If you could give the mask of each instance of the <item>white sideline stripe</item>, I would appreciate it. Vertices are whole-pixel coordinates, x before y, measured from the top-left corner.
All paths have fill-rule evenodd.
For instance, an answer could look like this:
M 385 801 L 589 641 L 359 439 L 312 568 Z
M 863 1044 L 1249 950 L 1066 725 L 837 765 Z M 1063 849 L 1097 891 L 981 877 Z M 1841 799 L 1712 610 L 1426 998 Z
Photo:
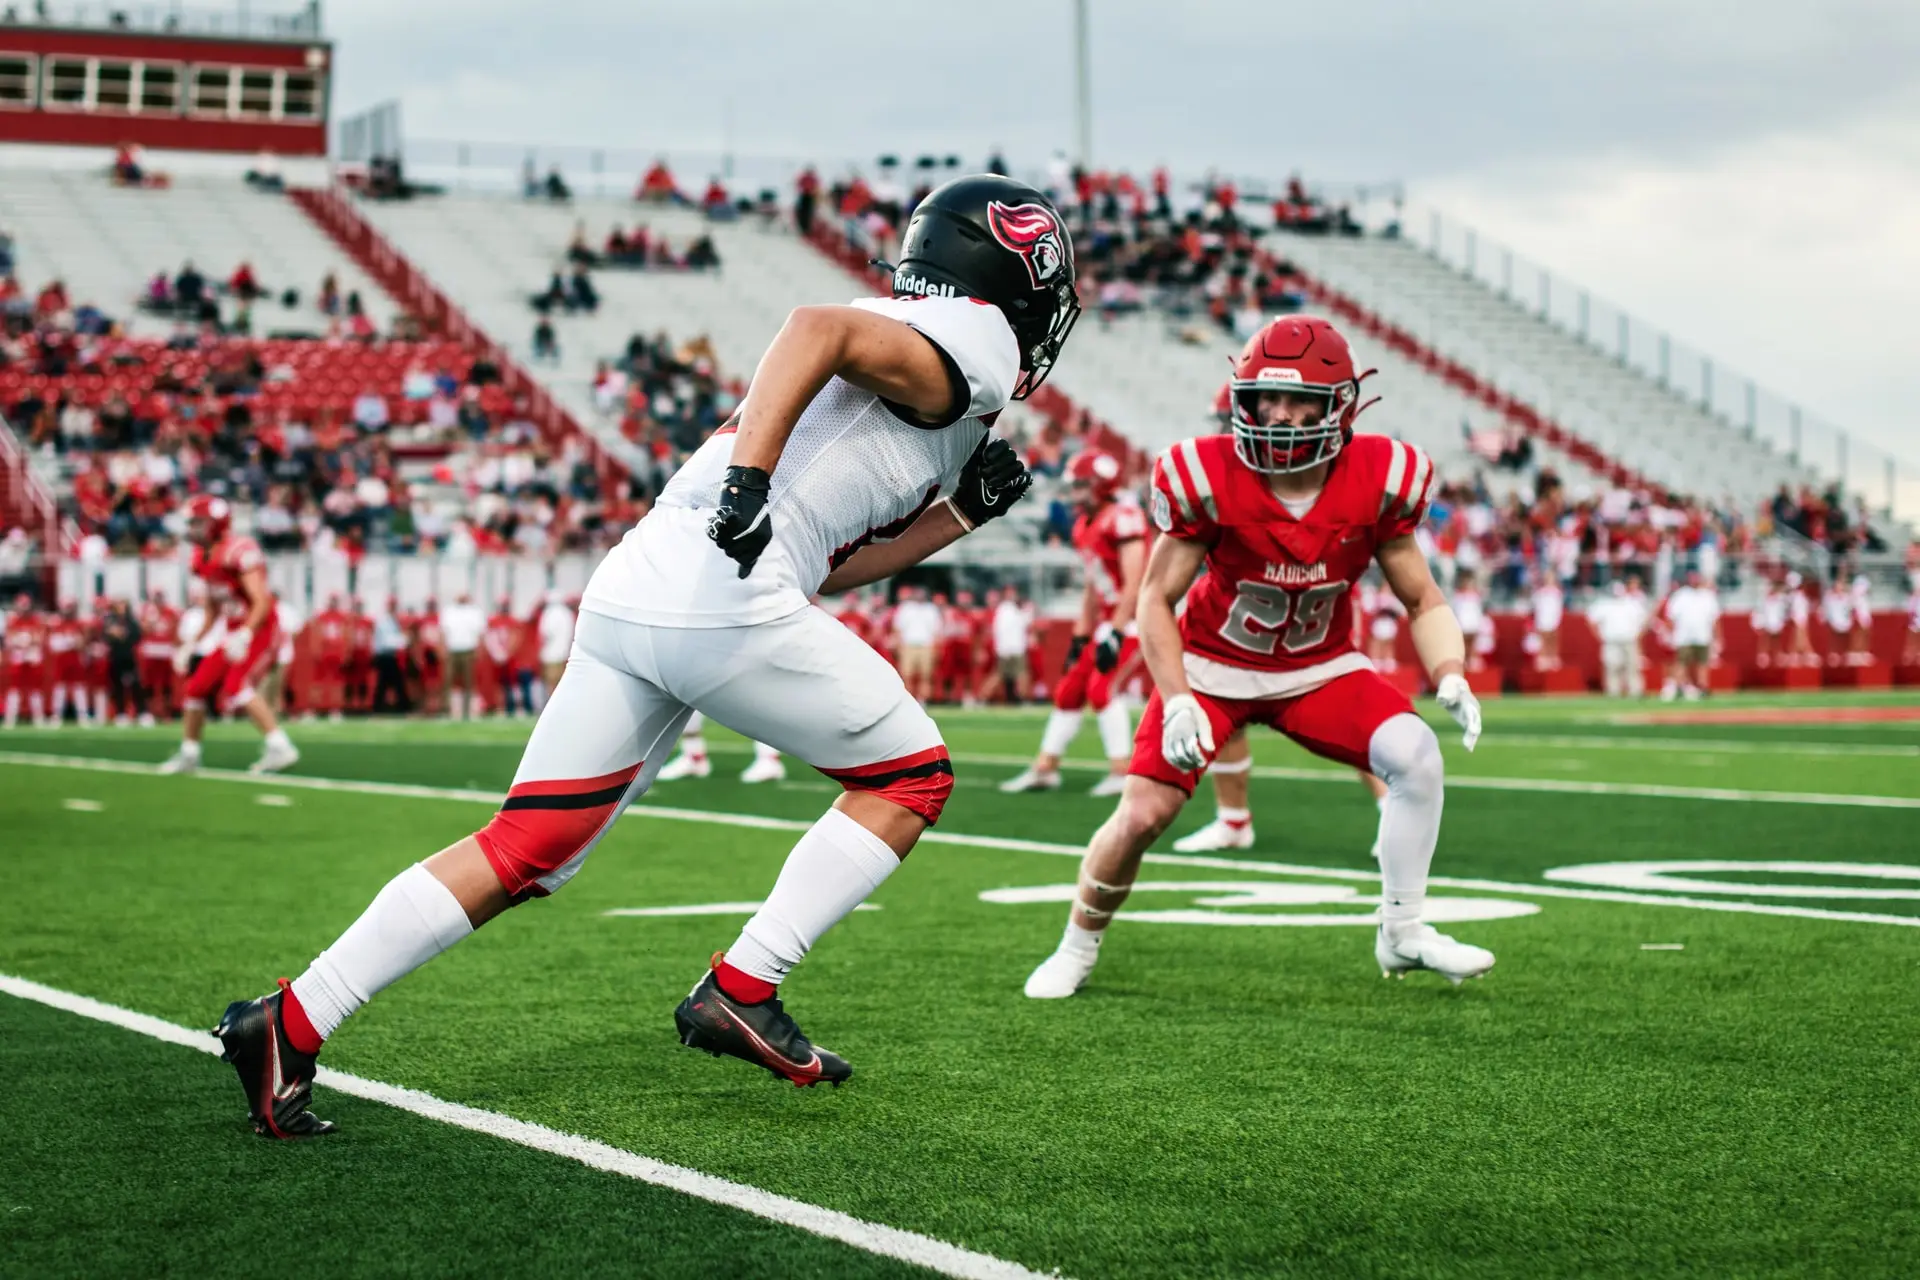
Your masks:
M 637 1154 L 604 1143 L 499 1114 L 443 1100 L 437 1096 L 321 1067 L 316 1082 L 330 1089 L 560 1157 L 594 1168 L 675 1191 L 943 1274 L 967 1280 L 1046 1280 L 1042 1273 L 913 1232 L 871 1223 L 853 1216 Z M 0 992 L 111 1025 L 181 1047 L 217 1055 L 221 1047 L 211 1034 L 0 972 Z
M 1607 890 L 1448 877 L 1430 877 L 1430 886 L 1529 896 L 1692 908 L 1701 910 L 1920 927 L 1920 916 L 1852 912 L 1736 900 L 1728 901 Z M 190 776 L 215 781 L 403 798 L 462 801 L 497 805 L 504 800 L 504 793 L 364 781 L 336 780 L 284 774 L 261 776 L 234 770 L 202 769 Z M 1379 880 L 1379 873 L 1307 865 L 1164 853 L 1147 853 L 1145 862 L 1212 869 L 1360 881 Z M 811 821 L 673 807 L 642 802 L 629 807 L 624 815 L 801 834 L 815 825 Z M 1081 858 L 1085 846 L 1011 838 L 927 830 L 920 839 L 924 843 Z M 56 757 L 0 752 L 0 763 L 148 776 L 156 776 L 156 765 L 81 757 Z M 1345 780 L 1351 774 L 1326 775 Z

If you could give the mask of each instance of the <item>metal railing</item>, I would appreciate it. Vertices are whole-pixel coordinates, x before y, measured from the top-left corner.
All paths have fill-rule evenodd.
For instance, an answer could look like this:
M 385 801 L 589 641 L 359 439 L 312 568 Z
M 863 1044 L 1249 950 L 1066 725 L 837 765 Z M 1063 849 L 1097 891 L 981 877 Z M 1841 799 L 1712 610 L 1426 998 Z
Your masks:
M 1887 517 L 1904 521 L 1920 520 L 1920 467 L 1875 446 L 1702 351 L 1676 340 L 1670 333 L 1433 209 L 1410 210 L 1402 223 L 1402 233 L 1442 263 L 1625 368 L 1636 371 L 1681 402 L 1770 447 L 1776 454 L 1865 498 Z
M 237 37 L 285 40 L 314 40 L 323 38 L 319 0 L 312 0 L 297 9 L 266 12 L 240 0 L 233 7 L 220 9 L 181 6 L 177 4 L 79 3 L 48 3 L 44 0 L 8 4 L 3 11 L 15 14 L 11 20 L 0 18 L 0 32 L 11 26 L 78 28 L 205 37 Z

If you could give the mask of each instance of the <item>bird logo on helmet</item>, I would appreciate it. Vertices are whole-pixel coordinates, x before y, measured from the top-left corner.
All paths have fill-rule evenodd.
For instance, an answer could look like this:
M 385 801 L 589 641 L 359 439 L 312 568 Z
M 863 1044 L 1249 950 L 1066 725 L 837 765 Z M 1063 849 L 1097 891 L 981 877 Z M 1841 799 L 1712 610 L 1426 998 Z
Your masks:
M 895 296 L 954 296 L 971 298 L 998 308 L 1012 329 L 1020 355 L 1021 376 L 1009 398 L 1024 400 L 1046 379 L 1079 314 L 1074 255 L 1064 220 L 1043 194 L 1028 185 L 997 175 L 972 175 L 949 180 L 918 202 L 902 235 L 899 264 L 891 267 Z
M 217 496 L 202 494 L 191 499 L 186 508 L 189 536 L 191 540 L 207 545 L 216 543 L 227 534 L 231 526 L 232 508 L 226 500 Z
M 1284 474 L 1308 470 L 1335 457 L 1352 437 L 1354 419 L 1374 401 L 1360 402 L 1360 383 L 1376 371 L 1356 372 L 1351 350 L 1343 336 L 1324 318 L 1308 316 L 1287 316 L 1271 321 L 1250 339 L 1233 365 L 1231 389 L 1231 424 L 1237 457 L 1248 467 L 1264 474 Z M 1320 415 L 1311 422 L 1262 422 L 1259 409 L 1262 393 L 1282 393 L 1291 401 L 1319 401 Z
M 1112 497 L 1119 487 L 1121 476 L 1120 462 L 1110 454 L 1091 449 L 1087 449 L 1076 455 L 1068 465 L 1067 474 L 1069 485 L 1078 501 L 1090 509 L 1102 505 Z

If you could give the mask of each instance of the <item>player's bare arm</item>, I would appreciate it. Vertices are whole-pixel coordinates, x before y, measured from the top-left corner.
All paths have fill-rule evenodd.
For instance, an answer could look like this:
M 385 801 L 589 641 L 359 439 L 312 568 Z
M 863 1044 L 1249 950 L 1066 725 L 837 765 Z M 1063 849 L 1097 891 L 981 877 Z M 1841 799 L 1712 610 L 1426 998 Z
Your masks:
M 930 421 L 939 422 L 952 410 L 955 390 L 941 353 L 930 340 L 902 321 L 848 305 L 802 306 L 793 310 L 756 369 L 731 456 L 732 465 L 772 472 L 800 415 L 834 375 Z
M 1184 650 L 1174 609 L 1191 587 L 1205 561 L 1207 547 L 1203 543 L 1170 536 L 1159 538 L 1146 562 L 1143 576 L 1136 592 L 1138 627 L 1142 652 L 1150 674 L 1163 699 L 1191 693 L 1184 666 Z
M 267 583 L 265 566 L 257 566 L 244 572 L 240 581 L 249 608 L 243 625 L 250 632 L 255 631 L 265 623 L 274 608 L 274 600 Z
M 917 564 L 965 535 L 969 531 L 955 510 L 946 503 L 938 503 L 928 509 L 899 537 L 889 542 L 871 544 L 857 551 L 827 577 L 821 588 L 822 594 L 833 595 L 881 581 Z
M 1462 728 L 1463 744 L 1471 752 L 1481 732 L 1481 709 L 1465 678 L 1466 643 L 1459 622 L 1433 578 L 1424 556 L 1411 533 L 1382 543 L 1375 554 L 1390 589 L 1409 613 L 1411 638 L 1423 666 L 1436 688 L 1436 698 Z

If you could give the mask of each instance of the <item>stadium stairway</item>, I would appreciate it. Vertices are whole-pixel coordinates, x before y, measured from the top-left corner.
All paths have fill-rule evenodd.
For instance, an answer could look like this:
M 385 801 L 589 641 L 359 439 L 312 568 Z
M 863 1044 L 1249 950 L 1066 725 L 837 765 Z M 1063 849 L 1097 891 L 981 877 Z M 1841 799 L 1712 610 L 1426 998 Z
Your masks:
M 1818 477 L 1698 405 L 1453 269 L 1406 240 L 1294 235 L 1275 245 L 1346 307 L 1456 379 L 1539 423 L 1548 434 L 1564 433 L 1562 443 L 1616 463 L 1622 477 L 1706 500 L 1732 499 L 1749 509 L 1784 484 L 1818 483 Z
M 614 431 L 590 429 L 522 366 L 510 349 L 495 341 L 415 263 L 361 213 L 361 205 L 339 188 L 300 188 L 289 192 L 293 203 L 423 323 L 430 332 L 442 333 L 493 362 L 508 395 L 527 399 L 531 417 L 548 439 L 558 442 L 575 436 L 585 443 L 596 464 L 603 472 L 613 467 L 635 470 L 639 464 L 637 450 Z
M 284 196 L 247 189 L 237 178 L 182 174 L 166 189 L 115 188 L 97 173 L 9 168 L 0 179 L 0 225 L 15 236 L 16 271 L 29 293 L 59 278 L 75 304 L 90 303 L 126 325 L 132 336 L 165 336 L 174 321 L 134 310 L 149 280 L 158 272 L 171 279 L 189 260 L 213 283 L 225 281 L 243 260 L 270 295 L 253 305 L 253 332 L 324 331 L 327 319 L 317 309 L 318 288 L 327 272 L 336 274 L 341 292 L 358 292 L 371 321 L 384 332 L 393 317 L 394 304 L 373 279 L 312 226 Z M 277 296 L 287 288 L 299 291 L 299 304 L 291 309 L 281 307 Z

